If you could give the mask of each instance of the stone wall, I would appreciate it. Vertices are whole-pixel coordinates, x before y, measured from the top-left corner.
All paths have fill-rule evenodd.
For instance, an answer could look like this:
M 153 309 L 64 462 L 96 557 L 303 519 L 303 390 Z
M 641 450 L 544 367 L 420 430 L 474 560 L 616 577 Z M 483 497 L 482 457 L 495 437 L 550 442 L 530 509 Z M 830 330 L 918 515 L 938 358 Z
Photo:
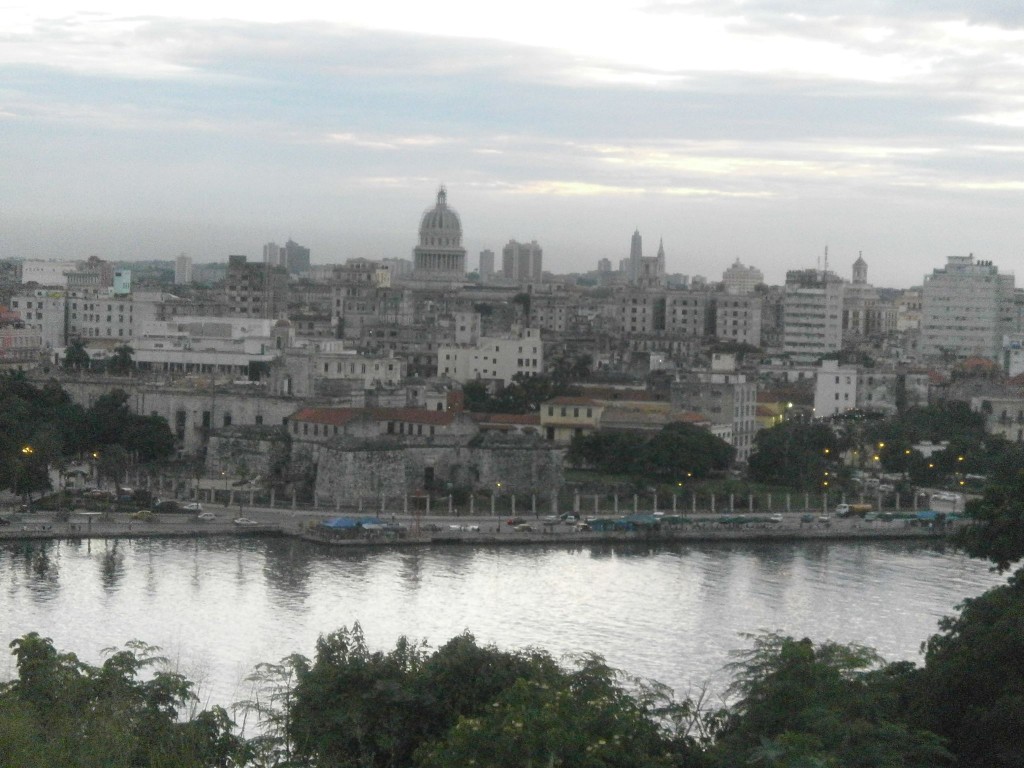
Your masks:
M 561 489 L 564 482 L 562 467 L 564 452 L 535 437 L 516 435 L 480 436 L 462 445 L 450 442 L 422 445 L 332 443 L 321 447 L 316 478 L 316 497 L 324 505 L 353 504 L 360 500 L 368 501 L 385 496 L 397 496 L 430 490 L 442 495 L 449 490 L 494 491 L 527 495 L 538 492 L 544 499 Z

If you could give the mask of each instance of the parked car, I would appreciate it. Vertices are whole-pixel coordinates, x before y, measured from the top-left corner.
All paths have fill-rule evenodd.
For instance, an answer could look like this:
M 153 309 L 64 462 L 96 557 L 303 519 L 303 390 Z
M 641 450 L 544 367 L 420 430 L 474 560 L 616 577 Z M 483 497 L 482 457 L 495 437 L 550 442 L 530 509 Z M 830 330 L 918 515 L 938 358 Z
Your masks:
M 187 512 L 202 512 L 203 510 L 201 503 L 197 502 L 188 502 L 180 505 L 180 510 Z
M 830 516 L 826 514 L 821 514 L 823 515 L 818 516 L 817 521 L 820 523 L 830 523 Z
M 512 517 L 506 520 L 506 524 L 511 527 L 515 527 L 516 526 L 527 522 L 525 518 L 516 516 L 518 517 Z
M 148 522 L 154 521 L 155 517 L 152 511 L 144 509 L 135 512 L 130 515 L 130 519 Z
M 769 522 L 774 523 L 783 523 L 783 517 L 780 513 L 776 513 L 769 516 Z
M 429 522 L 423 524 L 420 526 L 422 531 L 431 532 L 438 532 L 442 530 L 442 526 L 436 523 Z
M 171 500 L 167 500 L 165 501 L 161 501 L 154 506 L 154 511 L 161 513 L 177 513 L 183 510 L 178 502 Z
M 533 526 L 528 523 L 522 523 L 515 526 L 515 530 L 519 532 L 528 532 L 533 531 Z
M 201 521 L 211 521 L 217 518 L 216 514 L 211 512 L 201 512 L 197 515 L 197 519 Z
M 256 521 L 246 517 L 238 517 L 233 520 L 233 524 L 240 526 L 256 526 L 260 524 Z

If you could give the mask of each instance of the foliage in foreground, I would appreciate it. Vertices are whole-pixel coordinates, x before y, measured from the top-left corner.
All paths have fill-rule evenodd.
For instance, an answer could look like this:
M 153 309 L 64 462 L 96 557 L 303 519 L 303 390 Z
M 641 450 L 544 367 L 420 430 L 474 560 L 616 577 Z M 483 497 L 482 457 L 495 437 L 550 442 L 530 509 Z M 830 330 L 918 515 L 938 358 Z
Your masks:
M 201 766 L 410 768 L 626 768 L 768 766 L 775 768 L 940 768 L 954 764 L 971 768 L 1024 766 L 1019 736 L 1024 729 L 1024 576 L 1020 571 L 1006 584 L 964 603 L 959 617 L 943 619 L 940 633 L 927 640 L 924 668 L 905 662 L 887 665 L 869 648 L 763 634 L 731 664 L 733 704 L 727 709 L 710 710 L 702 700 L 676 701 L 664 687 L 627 678 L 591 654 L 561 663 L 539 650 L 503 651 L 461 634 L 434 651 L 402 637 L 391 651 L 369 650 L 358 624 L 320 638 L 313 661 L 297 655 L 256 669 L 252 698 L 234 709 L 244 731 L 255 718 L 257 736 L 244 739 L 223 708 L 197 712 L 191 682 L 164 669 L 153 649 L 134 642 L 96 668 L 55 650 L 51 642 L 33 633 L 13 642 L 19 677 L 0 688 L 0 766 Z
M 74 654 L 57 652 L 51 641 L 32 633 L 10 643 L 17 661 L 18 677 L 0 688 L 0 765 L 12 768 L 49 768 L 53 766 L 92 766 L 110 768 L 137 766 L 173 766 L 177 768 L 242 764 L 248 759 L 244 741 L 233 734 L 232 723 L 225 710 L 217 707 L 197 713 L 192 684 L 180 675 L 165 670 L 165 660 L 154 653 L 155 649 L 134 641 L 123 650 L 113 651 L 100 667 L 81 662 Z

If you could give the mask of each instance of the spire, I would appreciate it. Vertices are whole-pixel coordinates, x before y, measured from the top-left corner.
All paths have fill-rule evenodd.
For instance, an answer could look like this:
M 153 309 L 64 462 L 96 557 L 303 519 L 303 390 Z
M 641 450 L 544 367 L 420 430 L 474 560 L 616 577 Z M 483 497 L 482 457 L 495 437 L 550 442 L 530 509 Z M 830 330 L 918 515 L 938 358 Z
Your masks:
M 437 206 L 446 206 L 446 187 L 442 184 L 439 188 L 437 195 Z
M 659 246 L 657 254 L 658 257 L 664 259 L 665 255 L 663 244 L 663 238 L 659 238 Z

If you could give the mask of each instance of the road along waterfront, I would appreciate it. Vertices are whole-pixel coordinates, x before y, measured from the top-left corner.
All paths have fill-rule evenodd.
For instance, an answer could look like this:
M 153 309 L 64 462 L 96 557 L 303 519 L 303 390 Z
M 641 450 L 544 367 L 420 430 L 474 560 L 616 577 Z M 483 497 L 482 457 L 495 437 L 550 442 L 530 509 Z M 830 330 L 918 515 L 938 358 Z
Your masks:
M 6 641 L 34 630 L 90 661 L 100 661 L 102 650 L 135 638 L 161 646 L 182 673 L 199 682 L 203 700 L 226 704 L 249 694 L 243 680 L 257 662 L 275 661 L 292 652 L 312 654 L 317 635 L 360 621 L 373 647 L 388 648 L 401 633 L 437 644 L 464 630 L 504 647 L 540 646 L 556 653 L 594 651 L 628 672 L 666 682 L 681 693 L 710 679 L 721 690 L 728 651 L 746 644 L 740 633 L 768 630 L 875 646 L 888 659 L 917 659 L 919 645 L 959 601 L 1003 581 L 982 562 L 971 560 L 931 542 L 824 541 L 556 544 L 528 547 L 421 546 L 392 549 L 339 549 L 284 536 L 183 538 L 18 540 L 0 543 L 0 621 Z M 0 677 L 13 675 L 13 658 L 0 659 Z

